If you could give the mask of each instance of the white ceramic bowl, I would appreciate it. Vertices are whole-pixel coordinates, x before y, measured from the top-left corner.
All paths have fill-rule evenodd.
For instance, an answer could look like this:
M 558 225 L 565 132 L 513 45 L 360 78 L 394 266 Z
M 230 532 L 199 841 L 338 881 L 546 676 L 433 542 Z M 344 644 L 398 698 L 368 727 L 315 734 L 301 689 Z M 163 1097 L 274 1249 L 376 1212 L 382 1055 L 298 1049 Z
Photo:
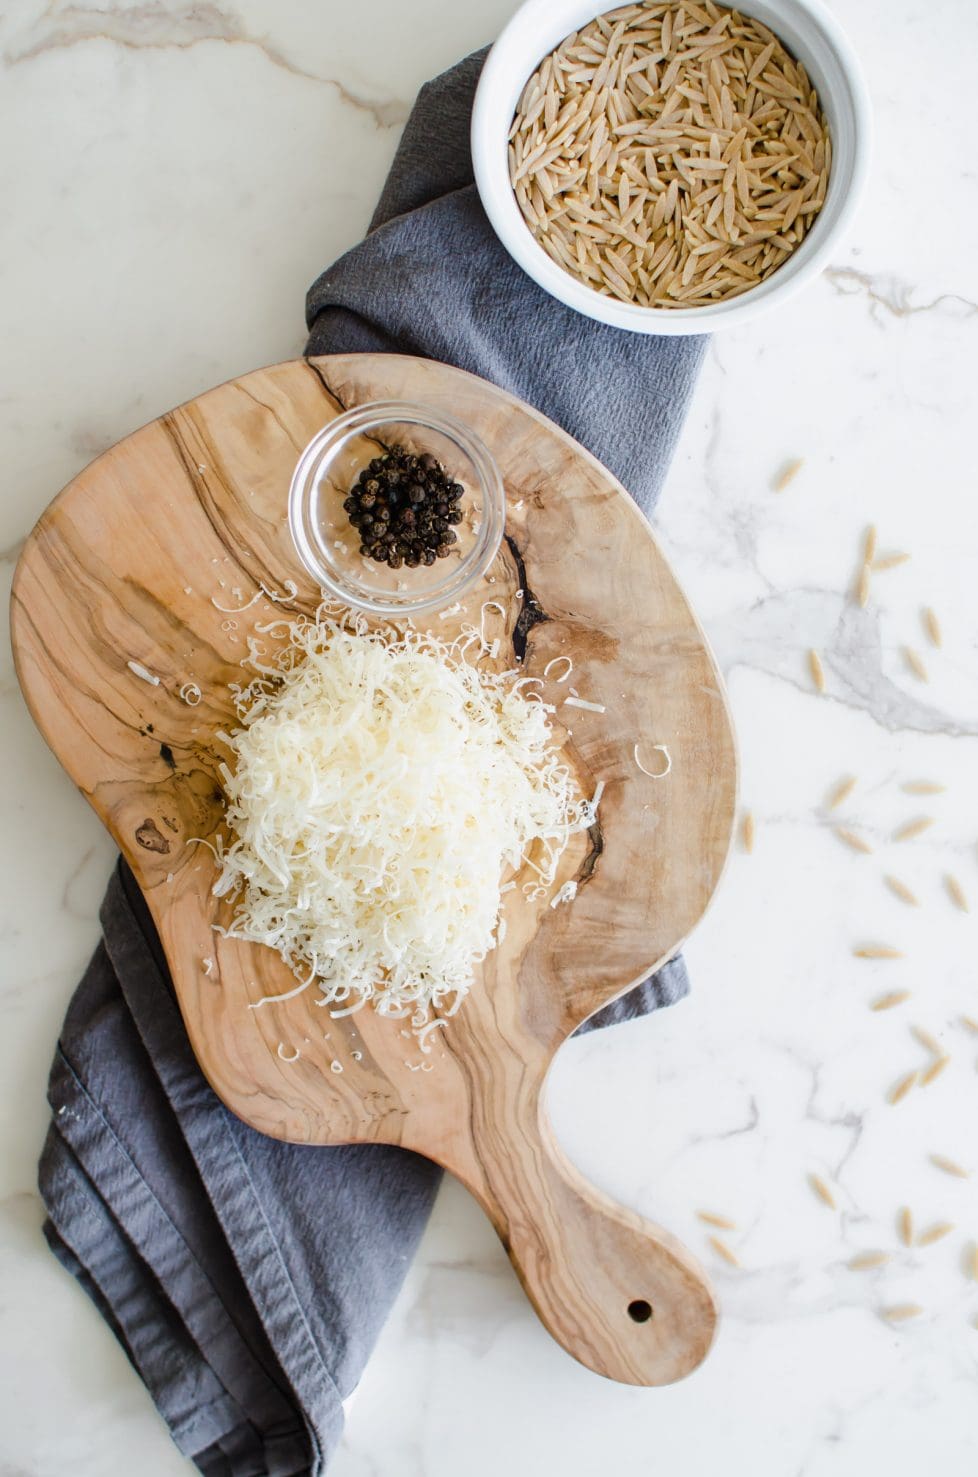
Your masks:
M 545 55 L 604 9 L 592 0 L 527 0 L 504 28 L 488 57 L 476 93 L 471 126 L 471 141 L 475 176 L 483 206 L 499 238 L 519 265 L 548 293 L 587 316 L 634 332 L 677 335 L 703 333 L 740 324 L 791 296 L 825 267 L 855 213 L 868 171 L 871 127 L 868 95 L 860 64 L 840 25 L 818 0 L 746 0 L 735 8 L 765 23 L 804 65 L 817 90 L 831 131 L 833 147 L 832 169 L 825 202 L 800 247 L 768 279 L 735 298 L 706 307 L 686 309 L 649 309 L 600 294 L 558 267 L 535 241 L 521 214 L 508 178 L 507 137 L 523 86 Z

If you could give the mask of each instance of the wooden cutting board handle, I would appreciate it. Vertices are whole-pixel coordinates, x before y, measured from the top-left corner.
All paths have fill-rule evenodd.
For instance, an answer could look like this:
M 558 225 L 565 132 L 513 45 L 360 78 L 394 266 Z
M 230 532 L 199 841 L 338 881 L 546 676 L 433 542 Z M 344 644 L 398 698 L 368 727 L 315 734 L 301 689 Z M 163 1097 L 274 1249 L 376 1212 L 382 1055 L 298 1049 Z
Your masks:
M 717 1308 L 710 1286 L 685 1249 L 665 1231 L 605 1196 L 582 1177 L 557 1146 L 546 1125 L 533 1149 L 524 1137 L 525 1153 L 493 1163 L 492 1184 L 470 1185 L 494 1223 L 530 1301 L 549 1332 L 574 1357 L 589 1368 L 615 1381 L 643 1386 L 667 1384 L 688 1374 L 706 1357 L 716 1332 Z
M 520 1012 L 519 999 L 533 998 L 535 992 L 491 987 L 480 996 L 470 994 L 444 1042 L 464 1067 L 465 1101 L 457 1100 L 435 1156 L 470 1188 L 489 1216 L 542 1323 L 570 1354 L 593 1371 L 620 1382 L 644 1386 L 666 1384 L 686 1376 L 706 1357 L 716 1333 L 718 1306 L 705 1273 L 683 1245 L 662 1228 L 611 1199 L 583 1177 L 556 1143 L 545 1107 L 545 1080 L 555 1049 L 538 1023 Z M 492 1039 L 491 1054 L 475 1047 Z

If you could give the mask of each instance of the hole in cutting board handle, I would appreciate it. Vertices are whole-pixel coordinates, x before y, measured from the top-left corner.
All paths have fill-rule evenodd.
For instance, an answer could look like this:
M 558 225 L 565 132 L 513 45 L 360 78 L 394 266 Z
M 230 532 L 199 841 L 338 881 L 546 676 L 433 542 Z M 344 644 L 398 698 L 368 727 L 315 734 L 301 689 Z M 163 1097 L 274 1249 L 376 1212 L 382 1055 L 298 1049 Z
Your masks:
M 650 1303 L 643 1299 L 636 1299 L 629 1303 L 627 1310 L 629 1316 L 635 1323 L 643 1323 L 649 1321 L 653 1315 L 653 1309 Z

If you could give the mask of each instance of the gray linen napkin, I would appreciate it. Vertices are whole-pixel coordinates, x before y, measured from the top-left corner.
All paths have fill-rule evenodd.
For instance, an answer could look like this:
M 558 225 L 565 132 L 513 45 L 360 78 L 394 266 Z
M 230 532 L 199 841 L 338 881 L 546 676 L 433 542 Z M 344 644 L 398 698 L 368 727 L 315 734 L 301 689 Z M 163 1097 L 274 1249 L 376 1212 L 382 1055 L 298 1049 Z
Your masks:
M 69 1007 L 50 1078 L 51 1123 L 39 1173 L 50 1247 L 93 1299 L 144 1380 L 180 1449 L 211 1477 L 283 1477 L 323 1473 L 342 1432 L 342 1401 L 355 1387 L 424 1228 L 440 1177 L 435 1165 L 406 1151 L 376 1147 L 322 1148 L 284 1145 L 250 1130 L 223 1107 L 204 1081 L 190 1050 L 152 920 L 132 876 L 121 861 L 102 905 L 103 938 Z M 489 228 L 472 183 L 467 126 L 483 53 L 468 59 L 421 90 L 367 238 L 325 273 L 308 294 L 309 353 L 383 350 L 432 356 L 481 374 L 532 402 L 599 455 L 650 512 L 661 486 L 701 356 L 703 340 L 638 338 L 586 321 L 547 297 L 512 263 Z M 581 1029 L 634 1017 L 677 1000 L 688 985 L 679 959 Z

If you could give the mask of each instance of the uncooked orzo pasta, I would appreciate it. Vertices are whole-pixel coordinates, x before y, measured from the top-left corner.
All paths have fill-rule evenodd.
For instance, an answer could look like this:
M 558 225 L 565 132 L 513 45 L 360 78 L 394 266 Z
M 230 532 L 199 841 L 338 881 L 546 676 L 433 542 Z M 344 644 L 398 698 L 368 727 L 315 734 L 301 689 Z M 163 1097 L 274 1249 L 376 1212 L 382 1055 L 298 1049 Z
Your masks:
M 600 293 L 646 307 L 677 309 L 701 307 L 740 295 L 770 276 L 799 246 L 824 203 L 831 165 L 831 143 L 824 114 L 806 70 L 763 23 L 708 0 L 665 3 L 646 0 L 601 14 L 544 58 L 521 94 L 509 136 L 510 177 L 523 218 L 539 243 L 556 264 Z
M 854 776 L 846 776 L 839 781 L 828 797 L 825 803 L 825 808 L 830 811 L 839 807 L 849 796 L 858 782 Z

